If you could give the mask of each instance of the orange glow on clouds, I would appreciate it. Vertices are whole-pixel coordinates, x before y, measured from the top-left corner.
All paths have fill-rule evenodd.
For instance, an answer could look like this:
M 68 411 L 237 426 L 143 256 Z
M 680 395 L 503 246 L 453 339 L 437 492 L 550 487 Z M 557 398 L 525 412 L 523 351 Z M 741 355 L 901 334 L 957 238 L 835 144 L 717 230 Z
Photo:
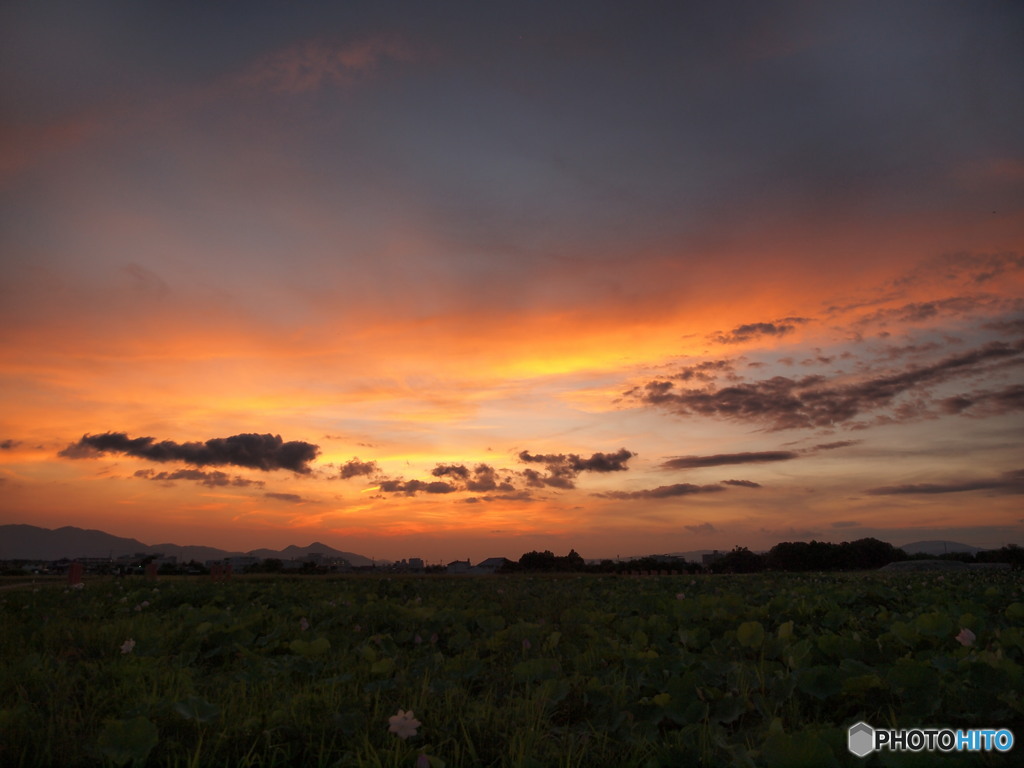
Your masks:
M 82 25 L 80 45 L 53 46 L 42 16 L 12 27 L 0 183 L 7 223 L 0 234 L 0 489 L 4 522 L 98 528 L 151 543 L 203 544 L 241 550 L 314 541 L 379 558 L 517 557 L 529 549 L 577 550 L 587 557 L 773 544 L 785 539 L 953 538 L 988 547 L 1020 539 L 1021 297 L 1024 293 L 1024 162 L 1004 74 L 1020 70 L 1004 35 L 1012 22 L 927 16 L 896 49 L 876 37 L 870 60 L 856 32 L 878 28 L 873 11 L 801 19 L 679 18 L 667 7 L 650 19 L 658 29 L 702 28 L 693 45 L 680 46 L 640 27 L 629 40 L 595 14 L 594 34 L 624 47 L 614 59 L 587 39 L 552 42 L 550 21 L 525 13 L 514 41 L 481 7 L 457 36 L 427 14 L 396 20 L 339 8 L 306 10 L 251 37 L 245 29 L 213 50 L 184 31 L 176 49 L 195 52 L 186 70 L 139 27 L 138 50 L 126 51 L 97 24 Z M 181 447 L 250 433 L 316 447 L 316 456 L 301 467 L 216 455 L 196 464 Z M 171 443 L 178 451 L 85 450 L 82 437 L 110 433 Z M 952 62 L 965 34 L 994 41 L 989 58 Z M 956 79 L 935 94 L 933 72 L 962 71 L 978 96 Z M 991 105 L 985 122 L 956 108 L 974 101 Z M 698 83 L 665 72 L 703 72 Z

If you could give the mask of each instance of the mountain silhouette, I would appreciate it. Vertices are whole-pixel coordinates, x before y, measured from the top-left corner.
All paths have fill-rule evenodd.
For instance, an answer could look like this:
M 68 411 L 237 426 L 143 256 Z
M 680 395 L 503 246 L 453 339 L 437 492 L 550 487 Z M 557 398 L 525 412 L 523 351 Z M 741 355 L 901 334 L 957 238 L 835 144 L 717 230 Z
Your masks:
M 969 553 L 973 554 L 984 550 L 980 548 L 957 542 L 941 540 L 926 540 L 909 543 L 901 546 L 900 549 L 911 555 L 916 554 L 942 555 L 948 553 Z
M 373 561 L 359 554 L 341 551 L 320 542 L 315 542 L 305 547 L 290 545 L 282 550 L 260 549 L 249 552 L 225 550 L 207 546 L 170 544 L 148 545 L 132 538 L 119 537 L 97 530 L 66 526 L 55 530 L 24 524 L 0 525 L 0 560 L 35 560 L 50 561 L 66 558 L 71 559 L 85 557 L 101 558 L 140 554 L 158 554 L 177 557 L 180 562 L 213 560 L 231 556 L 248 555 L 262 559 L 273 558 L 284 560 L 300 559 L 316 552 L 331 558 L 344 558 L 353 566 L 373 565 Z

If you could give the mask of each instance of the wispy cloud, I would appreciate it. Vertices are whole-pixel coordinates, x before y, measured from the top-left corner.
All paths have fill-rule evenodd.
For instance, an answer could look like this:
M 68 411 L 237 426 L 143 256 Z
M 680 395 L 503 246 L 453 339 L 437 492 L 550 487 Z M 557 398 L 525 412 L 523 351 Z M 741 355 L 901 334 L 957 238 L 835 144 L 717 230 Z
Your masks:
M 302 93 L 328 86 L 342 86 L 350 84 L 387 61 L 407 61 L 415 57 L 408 44 L 396 37 L 375 37 L 339 45 L 318 40 L 310 40 L 275 52 L 255 61 L 236 78 L 237 82 L 251 87 L 264 88 L 279 92 Z
M 622 491 L 610 491 L 591 494 L 597 497 L 620 500 L 661 499 L 699 494 L 720 492 L 726 490 L 722 485 L 718 484 L 697 485 L 685 483 L 659 486 L 655 488 L 630 492 Z
M 379 490 L 386 493 L 401 494 L 411 496 L 421 492 L 432 494 L 445 494 L 454 492 L 459 489 L 454 485 L 440 481 L 428 482 L 414 479 L 412 480 L 382 480 L 379 484 Z
M 856 440 L 845 440 L 841 441 L 837 441 L 815 445 L 810 452 L 833 450 L 849 447 L 859 444 L 862 441 Z
M 169 472 L 165 471 L 157 472 L 151 469 L 142 469 L 135 472 L 134 477 L 158 482 L 171 483 L 180 480 L 192 481 L 210 487 L 253 487 L 264 487 L 264 482 L 260 480 L 253 480 L 237 476 L 232 476 L 220 471 L 208 471 L 189 469 L 182 469 Z
M 901 290 L 916 285 L 937 283 L 951 285 L 984 285 L 1004 276 L 1024 270 L 1024 254 L 1007 251 L 996 253 L 955 251 L 929 259 L 904 275 L 894 282 L 894 286 Z
M 264 497 L 275 500 L 291 503 L 303 503 L 307 500 L 300 495 L 291 493 L 273 492 L 265 492 Z
M 535 496 L 526 490 L 521 490 L 508 493 L 492 494 L 476 497 L 468 497 L 463 500 L 468 503 L 504 501 L 527 502 L 532 502 L 537 500 Z
M 954 414 L 966 413 L 970 415 L 987 416 L 995 416 L 1018 411 L 1024 411 L 1024 385 L 1012 385 L 1000 390 L 981 390 L 944 399 L 939 402 L 940 407 L 947 413 Z
M 798 325 L 810 322 L 809 318 L 795 317 L 790 317 L 772 322 L 759 322 L 740 325 L 727 332 L 713 334 L 711 338 L 719 343 L 726 344 L 737 344 L 767 337 L 779 337 L 791 333 Z
M 775 430 L 822 427 L 838 424 L 851 425 L 859 416 L 879 413 L 892 406 L 902 395 L 912 393 L 922 400 L 928 400 L 924 387 L 949 381 L 959 376 L 982 373 L 991 365 L 1006 361 L 1017 362 L 1024 350 L 1024 341 L 1009 343 L 999 341 L 924 366 L 908 368 L 898 373 L 875 375 L 850 383 L 820 375 L 794 378 L 779 376 L 749 383 L 739 383 L 717 388 L 710 386 L 703 389 L 678 389 L 672 380 L 654 380 L 626 394 L 643 403 L 663 408 L 682 416 L 693 415 L 716 417 L 739 421 L 762 423 Z M 1005 408 L 1016 408 L 1019 402 L 1013 389 L 998 402 Z
M 664 469 L 691 469 L 705 467 L 741 464 L 785 461 L 799 458 L 801 454 L 791 451 L 766 451 L 764 452 L 745 452 L 730 454 L 719 454 L 704 456 L 689 456 L 674 458 L 663 462 L 660 466 Z
M 705 522 L 705 523 L 690 525 L 685 525 L 684 528 L 694 534 L 709 533 L 715 533 L 718 529 L 712 524 Z
M 922 495 L 941 494 L 991 490 L 1013 494 L 1024 493 L 1024 469 L 1005 473 L 996 478 L 967 478 L 944 483 L 927 483 L 884 486 L 870 489 L 865 492 L 870 495 Z
M 961 317 L 976 312 L 1012 309 L 1013 303 L 1005 299 L 991 296 L 958 296 L 922 302 L 913 302 L 897 307 L 882 309 L 865 315 L 856 321 L 855 325 L 861 326 L 892 323 L 901 325 L 921 323 L 939 318 L 952 318 Z

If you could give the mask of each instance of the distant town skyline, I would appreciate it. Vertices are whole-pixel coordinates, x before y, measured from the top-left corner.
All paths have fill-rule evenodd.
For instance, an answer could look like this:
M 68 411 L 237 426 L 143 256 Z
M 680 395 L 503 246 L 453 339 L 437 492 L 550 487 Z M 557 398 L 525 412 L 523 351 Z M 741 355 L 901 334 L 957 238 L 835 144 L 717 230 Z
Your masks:
M 942 538 L 988 548 L 1024 541 L 1024 146 L 1023 5 L 937 1 L 892 3 L 579 4 L 409 4 L 400 13 L 376 4 L 12 3 L 0 8 L 0 210 L 0 523 L 90 527 L 146 541 L 196 542 L 244 551 L 312 541 L 386 560 L 417 556 L 432 562 L 575 549 L 587 558 L 872 537 L 894 544 Z

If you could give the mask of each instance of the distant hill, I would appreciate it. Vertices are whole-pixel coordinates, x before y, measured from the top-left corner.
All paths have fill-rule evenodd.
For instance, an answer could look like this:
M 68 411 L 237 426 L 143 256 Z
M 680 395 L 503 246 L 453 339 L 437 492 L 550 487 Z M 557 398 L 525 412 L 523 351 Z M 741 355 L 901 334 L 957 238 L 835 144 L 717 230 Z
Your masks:
M 274 558 L 286 560 L 300 559 L 318 553 L 330 557 L 346 559 L 352 566 L 370 566 L 375 561 L 358 554 L 338 550 L 320 542 L 315 542 L 305 547 L 299 547 L 295 545 L 291 545 L 280 551 L 265 549 L 253 550 L 247 554 L 263 559 Z
M 134 539 L 118 537 L 101 531 L 68 526 L 53 530 L 25 524 L 0 525 L 0 560 L 13 560 L 17 559 L 51 561 L 64 558 L 93 557 L 116 557 L 143 553 L 177 557 L 181 563 L 194 559 L 199 562 L 246 554 L 262 559 L 271 558 L 290 560 L 316 553 L 348 560 L 354 566 L 372 565 L 373 561 L 359 554 L 340 551 L 319 542 L 303 547 L 291 545 L 282 550 L 261 549 L 250 552 L 230 551 L 204 546 L 183 546 L 169 543 L 151 546 Z
M 986 550 L 962 543 L 942 540 L 930 540 L 928 541 L 918 541 L 903 545 L 899 548 L 911 555 L 917 554 L 940 555 L 950 553 L 968 553 L 972 554 Z
M 114 536 L 101 531 L 67 526 L 53 530 L 25 524 L 0 525 L 0 559 L 56 560 L 66 557 L 116 557 L 149 551 L 147 546 L 138 540 Z

